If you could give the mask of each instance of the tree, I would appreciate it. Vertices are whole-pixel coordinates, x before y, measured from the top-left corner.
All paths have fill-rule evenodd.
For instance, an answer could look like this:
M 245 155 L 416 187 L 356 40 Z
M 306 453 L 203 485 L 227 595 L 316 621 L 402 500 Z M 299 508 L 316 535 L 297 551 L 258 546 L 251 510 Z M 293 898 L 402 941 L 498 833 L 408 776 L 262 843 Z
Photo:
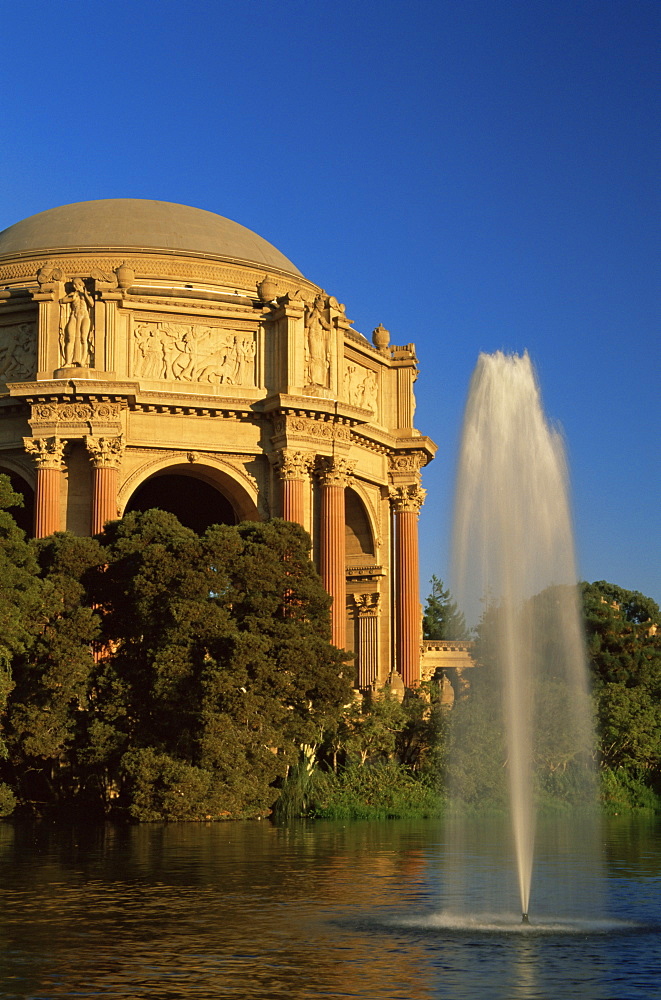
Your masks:
M 83 746 L 92 711 L 90 704 L 92 677 L 95 665 L 92 653 L 92 643 L 98 631 L 98 614 L 87 604 L 81 578 L 86 569 L 103 561 L 102 551 L 96 539 L 77 537 L 67 533 L 57 533 L 49 538 L 33 541 L 30 546 L 35 559 L 34 581 L 40 588 L 39 626 L 29 646 L 16 653 L 13 662 L 14 684 L 7 712 L 7 740 L 19 798 L 25 804 L 39 802 L 59 803 L 71 800 L 85 782 L 79 766 L 78 755 Z
M 658 718 L 661 698 L 661 615 L 657 603 L 636 591 L 629 591 L 604 581 L 582 585 L 588 656 L 593 678 L 598 726 L 601 734 L 601 757 L 603 767 L 624 776 L 628 782 L 632 778 L 652 787 L 659 784 L 661 776 L 661 723 Z
M 182 526 L 174 516 L 154 509 L 107 525 L 101 539 L 107 548 L 107 563 L 91 574 L 91 595 L 101 608 L 106 654 L 99 678 L 95 735 L 98 761 L 117 771 L 124 802 L 137 819 L 266 813 L 278 794 L 273 784 L 297 759 L 302 744 L 320 740 L 323 728 L 349 699 L 349 683 L 343 676 L 345 654 L 330 645 L 329 599 L 308 556 L 309 538 L 297 525 L 282 521 L 211 526 L 202 537 Z M 111 755 L 102 761 L 103 748 Z
M 449 589 L 444 588 L 443 581 L 433 575 L 431 581 L 431 593 L 427 599 L 423 619 L 423 635 L 425 639 L 436 640 L 446 639 L 451 640 L 463 640 L 468 639 L 468 631 L 463 613 L 459 611 L 457 605 L 452 599 Z

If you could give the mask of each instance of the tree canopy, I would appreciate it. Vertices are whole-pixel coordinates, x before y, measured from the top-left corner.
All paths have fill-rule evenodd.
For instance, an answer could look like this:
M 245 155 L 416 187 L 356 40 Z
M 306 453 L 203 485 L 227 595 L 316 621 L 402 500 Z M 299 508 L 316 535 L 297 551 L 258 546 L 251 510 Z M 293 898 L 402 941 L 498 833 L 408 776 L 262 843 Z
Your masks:
M 13 673 L 4 726 L 7 744 L 6 779 L 24 806 L 35 808 L 80 804 L 106 812 L 118 807 L 137 819 L 179 819 L 266 814 L 278 793 L 274 784 L 298 758 L 301 745 L 320 738 L 325 726 L 336 721 L 351 692 L 345 673 L 346 654 L 330 645 L 329 599 L 309 558 L 309 538 L 299 526 L 283 521 L 211 527 L 201 536 L 186 528 L 171 514 L 151 509 L 109 524 L 97 540 L 61 534 L 28 545 L 8 528 L 14 547 L 13 572 L 22 572 L 20 553 L 26 562 L 24 588 L 17 578 L 17 607 L 31 580 L 39 610 L 26 618 L 35 623 L 29 643 L 17 627 L 9 651 Z M 21 620 L 9 602 L 5 617 Z

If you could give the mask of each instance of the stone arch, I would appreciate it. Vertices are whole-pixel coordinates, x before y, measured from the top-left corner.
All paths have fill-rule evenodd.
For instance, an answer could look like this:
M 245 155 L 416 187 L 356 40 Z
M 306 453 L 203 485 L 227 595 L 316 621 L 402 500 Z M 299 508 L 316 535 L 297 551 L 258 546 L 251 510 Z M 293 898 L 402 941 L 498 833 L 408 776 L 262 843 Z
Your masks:
M 354 486 L 345 488 L 345 550 L 347 562 L 374 562 L 376 555 L 376 538 L 366 504 Z
M 120 515 L 133 509 L 142 510 L 152 506 L 171 511 L 177 515 L 183 523 L 200 531 L 212 523 L 236 523 L 246 520 L 259 520 L 256 484 L 245 472 L 219 460 L 209 460 L 208 456 L 186 460 L 182 454 L 148 460 L 127 479 L 119 490 L 118 509 Z

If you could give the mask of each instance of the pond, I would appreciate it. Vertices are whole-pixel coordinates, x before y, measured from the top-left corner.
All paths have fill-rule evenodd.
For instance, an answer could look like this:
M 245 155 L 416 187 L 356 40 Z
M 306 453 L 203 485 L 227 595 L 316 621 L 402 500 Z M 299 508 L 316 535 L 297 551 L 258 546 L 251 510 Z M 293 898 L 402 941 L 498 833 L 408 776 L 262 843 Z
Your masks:
M 661 821 L 616 816 L 603 824 L 604 867 L 585 857 L 562 857 L 561 820 L 540 826 L 529 928 L 522 927 L 508 861 L 495 823 L 475 822 L 458 845 L 438 821 L 366 823 L 300 823 L 278 828 L 266 822 L 92 827 L 0 824 L 1 922 L 0 999 L 43 1000 L 67 997 L 160 998 L 364 998 L 368 1000 L 424 1000 L 474 998 L 585 998 L 591 1000 L 631 1000 L 661 996 Z M 460 890 L 468 905 L 451 897 Z M 496 885 L 497 906 L 489 888 Z

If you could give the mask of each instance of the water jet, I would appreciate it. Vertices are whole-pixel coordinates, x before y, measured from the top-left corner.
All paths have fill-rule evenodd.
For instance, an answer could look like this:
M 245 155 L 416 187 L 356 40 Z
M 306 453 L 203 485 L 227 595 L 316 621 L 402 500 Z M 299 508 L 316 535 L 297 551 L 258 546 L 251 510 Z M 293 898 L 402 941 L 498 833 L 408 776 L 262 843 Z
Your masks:
M 458 464 L 453 535 L 452 589 L 469 625 L 476 627 L 475 661 L 468 692 L 461 693 L 453 709 L 451 759 L 447 773 L 451 800 L 480 808 L 508 802 L 513 860 L 523 924 L 528 924 L 538 799 L 562 800 L 564 806 L 594 801 L 595 777 L 592 761 L 592 729 L 569 499 L 567 466 L 561 434 L 546 421 L 537 380 L 529 355 L 481 354 L 471 381 L 465 413 Z

